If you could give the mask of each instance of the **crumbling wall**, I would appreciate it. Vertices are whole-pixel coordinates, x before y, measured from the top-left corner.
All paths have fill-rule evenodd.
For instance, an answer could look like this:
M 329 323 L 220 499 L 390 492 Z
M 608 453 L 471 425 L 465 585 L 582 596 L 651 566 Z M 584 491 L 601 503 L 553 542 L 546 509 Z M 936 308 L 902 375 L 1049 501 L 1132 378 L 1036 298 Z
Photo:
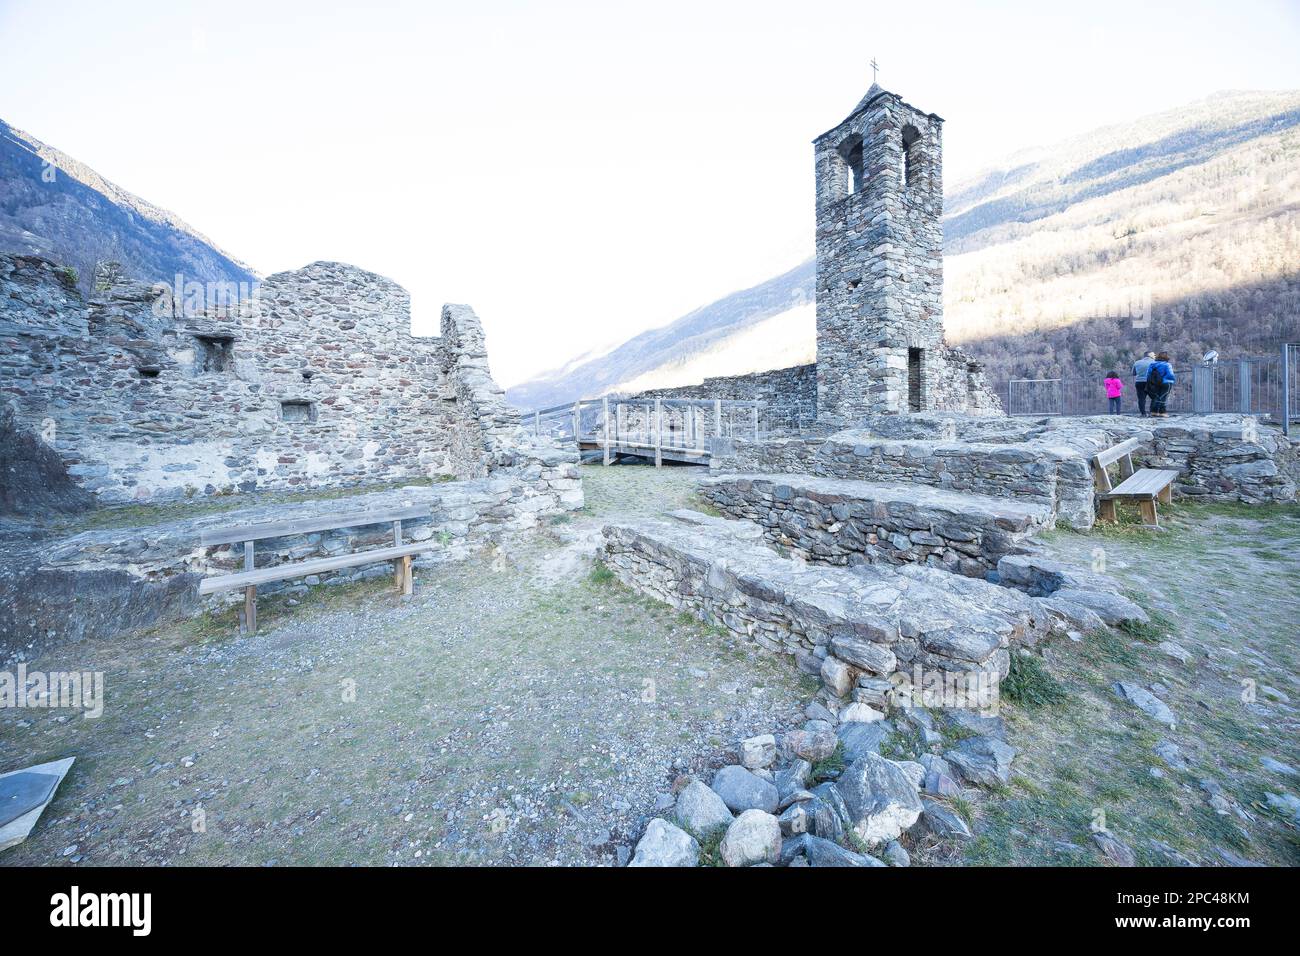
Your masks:
M 203 577 L 243 570 L 243 544 L 202 547 L 202 530 L 370 511 L 397 505 L 429 505 L 431 517 L 403 521 L 404 540 L 433 543 L 433 549 L 416 557 L 416 567 L 465 557 L 469 551 L 535 528 L 548 517 L 582 506 L 582 496 L 575 455 L 561 449 L 537 447 L 525 468 L 501 469 L 489 477 L 291 504 L 266 504 L 200 516 L 33 540 L 28 534 L 0 546 L 0 665 L 27 659 L 68 643 L 99 639 L 177 619 L 242 599 L 241 590 L 199 598 L 197 585 Z M 386 524 L 291 535 L 255 543 L 256 567 L 261 568 L 391 544 L 392 528 Z M 338 584 L 391 574 L 391 564 L 380 563 L 261 586 L 259 593 L 299 593 L 316 584 Z
M 408 293 L 390 280 L 345 264 L 322 262 L 268 277 L 245 307 L 194 313 L 161 288 L 118 278 L 84 302 L 63 281 L 55 264 L 32 257 L 0 256 L 0 376 L 19 423 L 42 434 L 80 485 L 105 502 L 143 501 L 277 489 L 299 490 L 436 477 L 482 477 L 496 468 L 525 464 L 529 454 L 518 452 L 517 419 L 490 378 L 481 325 L 468 306 L 447 307 L 440 338 L 411 336 Z

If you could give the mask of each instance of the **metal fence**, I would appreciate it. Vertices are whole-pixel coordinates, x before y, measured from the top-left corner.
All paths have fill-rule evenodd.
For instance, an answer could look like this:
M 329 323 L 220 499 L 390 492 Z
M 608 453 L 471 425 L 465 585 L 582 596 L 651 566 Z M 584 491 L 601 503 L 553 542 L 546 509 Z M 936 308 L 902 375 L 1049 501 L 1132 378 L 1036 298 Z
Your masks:
M 1270 417 L 1286 425 L 1300 417 L 1300 344 L 1286 344 L 1275 357 L 1250 357 L 1199 364 L 1179 373 L 1165 405 L 1169 412 L 1198 414 L 1231 413 Z M 1108 400 L 1102 380 L 1064 379 L 1011 379 L 1000 388 L 1009 416 L 1078 416 L 1105 415 L 1109 412 Z M 1127 368 L 1121 377 L 1125 384 L 1121 405 L 1122 414 L 1136 414 L 1139 408 L 1133 379 Z

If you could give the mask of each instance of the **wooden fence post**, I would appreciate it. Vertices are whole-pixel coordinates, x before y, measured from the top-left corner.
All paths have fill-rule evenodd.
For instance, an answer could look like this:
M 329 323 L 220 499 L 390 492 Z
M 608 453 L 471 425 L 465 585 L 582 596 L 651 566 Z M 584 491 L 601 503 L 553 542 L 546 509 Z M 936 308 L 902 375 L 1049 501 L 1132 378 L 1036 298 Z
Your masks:
M 257 626 L 256 599 L 257 590 L 255 586 L 247 586 L 245 590 L 245 628 L 248 635 L 256 634 Z M 254 541 L 245 541 L 244 546 L 244 571 L 254 571 Z
M 606 468 L 611 464 L 610 428 L 610 410 L 608 396 L 602 398 L 604 445 L 603 463 Z
M 654 441 L 655 453 L 655 464 L 656 468 L 662 467 L 662 427 L 663 423 L 662 408 L 662 399 L 655 398 L 655 437 Z

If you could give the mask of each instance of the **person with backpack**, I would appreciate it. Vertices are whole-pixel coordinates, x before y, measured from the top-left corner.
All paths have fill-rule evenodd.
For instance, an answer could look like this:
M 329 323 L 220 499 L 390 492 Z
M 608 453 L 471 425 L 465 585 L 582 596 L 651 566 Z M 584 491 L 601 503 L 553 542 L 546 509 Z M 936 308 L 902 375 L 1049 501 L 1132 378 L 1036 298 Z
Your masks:
M 1121 414 L 1121 398 L 1123 390 L 1123 383 L 1116 372 L 1112 370 L 1104 380 L 1104 385 L 1108 399 L 1108 410 L 1109 414 L 1117 415 Z
M 1176 380 L 1168 353 L 1163 351 L 1158 353 L 1148 370 L 1147 381 L 1147 392 L 1151 400 L 1151 417 L 1169 417 L 1166 408 L 1168 397 Z
M 1133 364 L 1133 374 L 1140 417 L 1148 417 L 1147 403 L 1148 399 L 1147 377 L 1150 366 L 1155 361 L 1155 351 L 1147 351 L 1144 356 Z

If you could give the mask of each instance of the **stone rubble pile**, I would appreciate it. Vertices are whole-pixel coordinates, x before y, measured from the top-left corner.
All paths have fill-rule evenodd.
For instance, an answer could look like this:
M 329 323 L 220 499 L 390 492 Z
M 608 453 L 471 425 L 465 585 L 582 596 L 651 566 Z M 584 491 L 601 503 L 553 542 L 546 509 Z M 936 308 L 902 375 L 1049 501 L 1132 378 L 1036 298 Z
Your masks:
M 738 742 L 733 756 L 738 762 L 720 767 L 708 782 L 687 775 L 673 783 L 674 802 L 647 825 L 629 865 L 639 867 L 748 866 L 877 867 L 911 865 L 911 849 L 974 838 L 960 809 L 983 789 L 1008 782 L 1015 751 L 1006 742 L 1001 720 L 971 711 L 944 711 L 937 717 L 921 707 L 898 709 L 896 722 L 839 720 L 818 703 L 811 703 L 802 729 L 779 735 L 763 734 Z M 886 741 L 906 754 L 896 760 L 880 755 Z
M 1014 645 L 1031 645 L 1053 631 L 1090 630 L 1147 617 L 1104 576 L 1074 569 L 1032 553 L 1003 555 L 983 579 L 921 564 L 818 564 L 814 559 L 835 557 L 807 548 L 808 560 L 783 556 L 767 544 L 770 534 L 761 524 L 678 510 L 667 517 L 604 527 L 603 562 L 623 583 L 771 650 L 791 654 L 801 669 L 820 678 L 822 687 L 806 710 L 807 723 L 782 735 L 763 734 L 738 742 L 734 763 L 720 768 L 709 782 L 681 777 L 674 785 L 676 801 L 667 817 L 653 821 L 635 850 L 634 866 L 694 866 L 703 862 L 731 866 L 866 866 L 909 865 L 907 842 L 969 840 L 973 833 L 957 808 L 973 789 L 997 787 L 1009 782 L 1015 750 L 1006 740 L 1002 721 L 971 708 L 996 706 L 996 683 L 1008 674 Z M 968 692 L 982 676 L 994 687 L 993 697 L 943 698 L 938 720 L 927 710 L 932 676 L 959 677 Z M 885 743 L 905 757 L 894 761 L 880 754 Z M 779 480 L 756 483 L 776 498 Z M 708 486 L 727 489 L 740 482 L 712 479 Z

